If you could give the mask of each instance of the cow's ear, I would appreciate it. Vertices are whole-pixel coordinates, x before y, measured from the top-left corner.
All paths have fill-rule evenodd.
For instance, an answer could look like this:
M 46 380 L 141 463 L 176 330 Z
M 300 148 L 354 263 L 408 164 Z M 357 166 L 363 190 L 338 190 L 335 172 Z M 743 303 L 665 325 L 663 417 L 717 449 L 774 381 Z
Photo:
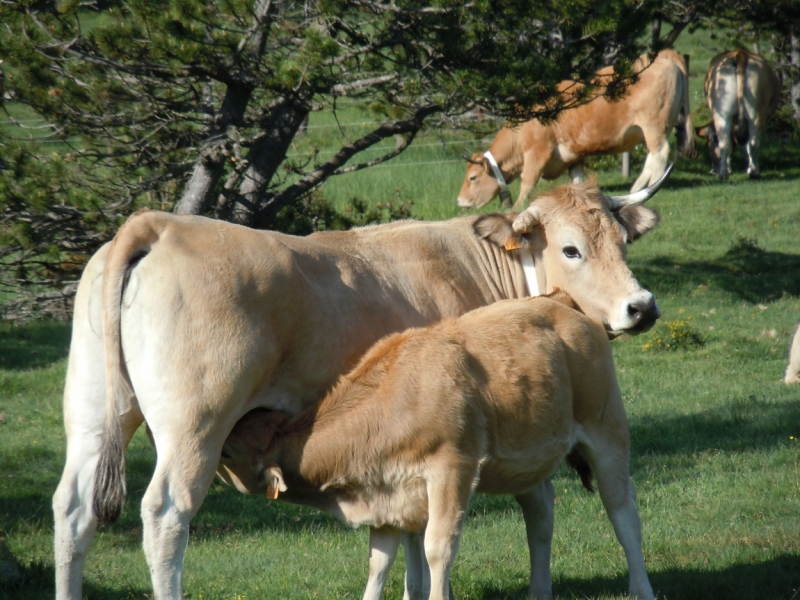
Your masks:
M 512 227 L 513 231 L 519 234 L 525 234 L 532 233 L 535 228 L 541 224 L 542 218 L 541 212 L 538 206 L 532 205 L 517 216 L 512 223 Z
M 512 249 L 519 248 L 527 244 L 526 240 L 515 233 L 512 227 L 512 221 L 515 215 L 511 214 L 494 213 L 481 216 L 473 223 L 473 231 L 480 239 L 484 239 L 492 243 L 497 246 L 507 249 Z
M 636 240 L 657 226 L 660 220 L 660 214 L 655 210 L 642 205 L 631 205 L 614 212 L 614 215 L 619 223 L 624 227 L 627 233 L 629 243 Z

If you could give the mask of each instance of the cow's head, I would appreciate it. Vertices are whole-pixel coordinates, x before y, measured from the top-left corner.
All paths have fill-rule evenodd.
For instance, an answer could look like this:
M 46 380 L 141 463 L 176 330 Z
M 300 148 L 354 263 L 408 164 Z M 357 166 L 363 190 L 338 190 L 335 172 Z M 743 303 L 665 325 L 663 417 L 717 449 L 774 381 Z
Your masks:
M 721 152 L 718 137 L 713 122 L 706 125 L 696 128 L 696 134 L 697 136 L 706 140 L 707 148 L 710 160 L 712 164 L 712 171 L 718 174 L 721 157 Z
M 457 200 L 460 208 L 479 208 L 487 204 L 500 193 L 501 189 L 500 185 L 492 170 L 491 166 L 486 156 L 480 152 L 470 156 L 465 153 L 463 157 L 468 163 L 466 176 Z
M 475 232 L 484 239 L 515 252 L 534 251 L 537 273 L 544 284 L 543 294 L 559 288 L 570 295 L 587 315 L 601 322 L 611 336 L 627 333 L 636 334 L 649 330 L 661 315 L 652 294 L 639 285 L 626 263 L 626 244 L 636 240 L 659 223 L 658 213 L 642 205 L 657 191 L 669 172 L 651 187 L 628 196 L 608 197 L 602 194 L 593 179 L 588 182 L 559 187 L 537 197 L 526 210 L 518 214 L 496 214 L 479 217 L 474 224 Z
M 271 452 L 274 438 L 280 428 L 289 418 L 285 413 L 263 409 L 254 409 L 237 422 L 225 442 L 217 472 L 218 476 L 240 492 L 249 494 L 264 493 L 272 499 L 277 498 L 279 492 L 283 492 L 287 489 L 279 466 L 273 460 Z

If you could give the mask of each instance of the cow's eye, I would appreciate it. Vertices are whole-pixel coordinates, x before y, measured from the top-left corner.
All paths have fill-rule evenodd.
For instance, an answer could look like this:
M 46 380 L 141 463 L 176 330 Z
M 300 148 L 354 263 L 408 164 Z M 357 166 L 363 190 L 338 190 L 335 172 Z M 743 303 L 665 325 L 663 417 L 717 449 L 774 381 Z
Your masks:
M 470 182 L 474 182 L 477 178 L 477 176 L 473 175 L 474 176 L 470 176 L 469 179 Z
M 567 258 L 572 259 L 578 259 L 582 257 L 578 249 L 574 246 L 565 246 L 563 249 L 563 253 Z

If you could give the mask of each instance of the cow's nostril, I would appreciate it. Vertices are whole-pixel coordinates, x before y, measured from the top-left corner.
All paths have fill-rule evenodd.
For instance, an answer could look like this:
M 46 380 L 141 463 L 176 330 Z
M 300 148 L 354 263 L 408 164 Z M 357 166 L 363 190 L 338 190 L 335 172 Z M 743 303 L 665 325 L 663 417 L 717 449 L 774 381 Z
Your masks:
M 638 322 L 642 317 L 642 310 L 637 306 L 633 304 L 628 305 L 628 314 L 634 321 Z

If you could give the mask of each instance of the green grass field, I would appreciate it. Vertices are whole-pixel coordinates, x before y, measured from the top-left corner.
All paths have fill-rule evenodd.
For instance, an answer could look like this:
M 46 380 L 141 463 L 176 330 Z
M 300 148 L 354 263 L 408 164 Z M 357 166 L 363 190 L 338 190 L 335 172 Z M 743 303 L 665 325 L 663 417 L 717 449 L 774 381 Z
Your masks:
M 652 333 L 612 343 L 632 431 L 632 476 L 637 486 L 647 568 L 659 599 L 736 600 L 800 598 L 800 388 L 781 383 L 791 334 L 800 317 L 800 145 L 769 136 L 761 153 L 762 180 L 750 181 L 743 175 L 741 150 L 734 156 L 735 173 L 727 184 L 716 181 L 705 158 L 679 163 L 668 184 L 651 203 L 663 216 L 659 228 L 629 248 L 629 263 L 642 284 L 655 293 L 664 316 Z M 360 598 L 367 573 L 367 530 L 352 531 L 315 511 L 240 494 L 216 482 L 194 522 L 185 564 L 185 594 L 192 599 L 257 600 L 263 598 Z M 66 323 L 40 323 L 0 329 L 0 531 L 25 570 L 22 586 L 0 588 L 0 599 L 50 599 L 54 592 L 51 500 L 65 458 L 61 400 L 70 330 Z M 575 476 L 562 469 L 554 480 L 557 495 L 553 565 L 554 591 L 560 598 L 618 598 L 626 592 L 627 576 L 624 558 L 597 496 L 584 492 Z M 459 599 L 525 598 L 529 571 L 521 513 L 510 498 L 477 496 L 473 502 L 451 582 Z M 462 148 L 481 149 L 480 141 L 441 144 L 436 133 L 421 138 L 423 145 L 382 167 L 338 178 L 323 189 L 339 205 L 356 196 L 378 202 L 398 196 L 413 200 L 416 217 L 440 220 L 461 214 L 454 203 L 465 167 L 457 160 Z M 141 430 L 128 451 L 129 500 L 120 522 L 99 532 L 87 562 L 84 591 L 88 599 L 150 598 L 149 574 L 141 547 L 139 504 L 154 464 L 154 453 Z M 684 52 L 692 52 L 692 90 L 700 90 L 711 50 L 696 51 L 689 36 Z M 598 172 L 600 186 L 617 194 L 630 187 L 617 169 Z M 387 598 L 402 598 L 402 554 L 387 588 Z M 692 94 L 692 107 L 701 107 L 702 91 Z

